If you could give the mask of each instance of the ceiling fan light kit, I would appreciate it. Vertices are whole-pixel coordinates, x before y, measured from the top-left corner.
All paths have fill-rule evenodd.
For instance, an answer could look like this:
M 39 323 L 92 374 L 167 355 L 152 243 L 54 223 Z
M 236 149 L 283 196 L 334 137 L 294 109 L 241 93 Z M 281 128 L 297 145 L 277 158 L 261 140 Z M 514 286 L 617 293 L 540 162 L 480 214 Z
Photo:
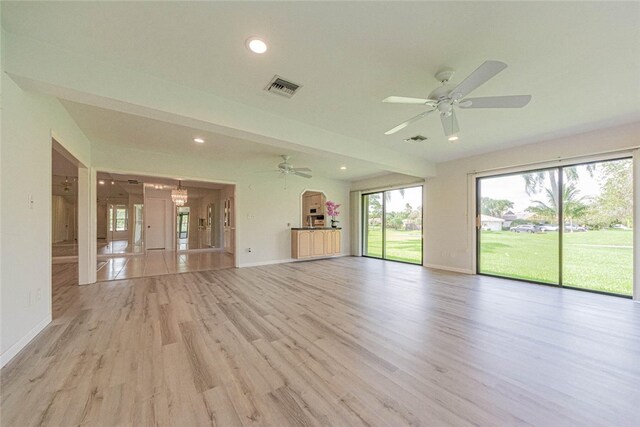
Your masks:
M 456 106 L 463 109 L 486 108 L 521 108 L 527 105 L 531 99 L 531 95 L 496 96 L 490 97 L 466 98 L 470 93 L 492 78 L 507 67 L 505 63 L 493 60 L 487 60 L 464 80 L 456 86 L 448 84 L 455 71 L 448 68 L 440 71 L 434 76 L 442 85 L 432 91 L 426 99 L 395 96 L 386 97 L 382 102 L 389 103 L 423 105 L 431 108 L 385 132 L 386 135 L 394 134 L 435 111 L 439 112 L 445 136 L 452 142 L 458 140 L 459 128 L 455 113 Z

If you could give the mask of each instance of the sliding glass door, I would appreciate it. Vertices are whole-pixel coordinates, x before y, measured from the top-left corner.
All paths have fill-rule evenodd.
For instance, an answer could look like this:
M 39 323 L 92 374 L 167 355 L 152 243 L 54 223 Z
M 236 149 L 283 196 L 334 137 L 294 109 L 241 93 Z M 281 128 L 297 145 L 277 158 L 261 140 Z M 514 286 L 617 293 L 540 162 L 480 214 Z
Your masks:
M 477 182 L 477 273 L 627 296 L 632 294 L 633 259 L 632 159 L 619 159 L 479 178 Z
M 579 165 L 569 168 L 564 168 L 564 201 L 563 208 L 564 220 L 562 272 L 564 286 L 596 291 L 626 295 L 632 295 L 633 272 L 633 184 L 631 159 L 617 160 Z
M 363 195 L 363 255 L 365 256 L 418 264 L 422 264 L 422 186 L 418 186 L 372 193 Z
M 559 203 L 557 192 L 560 178 L 557 169 L 548 169 L 519 174 L 483 178 L 478 181 L 479 206 L 480 204 L 478 238 L 480 250 L 478 264 L 480 273 L 558 285 L 560 280 L 559 257 L 559 221 L 557 211 Z

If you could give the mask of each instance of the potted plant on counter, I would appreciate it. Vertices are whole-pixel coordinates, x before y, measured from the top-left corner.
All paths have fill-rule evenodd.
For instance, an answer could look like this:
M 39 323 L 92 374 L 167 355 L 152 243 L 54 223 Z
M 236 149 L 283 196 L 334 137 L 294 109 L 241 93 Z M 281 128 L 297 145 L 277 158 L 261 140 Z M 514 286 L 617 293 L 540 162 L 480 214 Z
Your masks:
M 332 201 L 326 201 L 325 206 L 326 204 L 326 207 L 327 215 L 331 217 L 331 227 L 333 228 L 337 228 L 337 223 L 340 222 L 336 220 L 336 218 L 340 213 L 337 209 L 342 205 L 336 203 Z

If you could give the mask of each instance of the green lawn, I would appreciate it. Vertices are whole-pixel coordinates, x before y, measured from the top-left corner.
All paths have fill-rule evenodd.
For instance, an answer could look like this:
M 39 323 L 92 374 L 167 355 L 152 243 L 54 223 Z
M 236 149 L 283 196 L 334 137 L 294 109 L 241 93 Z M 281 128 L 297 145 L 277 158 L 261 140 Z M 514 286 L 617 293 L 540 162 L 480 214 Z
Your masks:
M 386 234 L 386 259 L 422 264 L 421 231 L 404 231 L 387 229 Z M 382 257 L 382 235 L 380 227 L 370 227 L 366 255 L 373 257 Z
M 588 232 L 564 233 L 563 269 L 563 284 L 571 286 L 629 295 L 632 291 L 633 264 L 632 260 L 633 252 L 632 247 L 633 235 L 631 230 L 593 230 Z M 558 267 L 558 233 L 529 234 L 504 231 L 500 232 L 483 231 L 480 238 L 481 245 L 480 272 L 490 274 L 551 283 L 557 283 L 559 274 Z
M 633 233 L 628 230 L 594 230 L 585 232 L 564 233 L 563 278 L 563 285 L 622 294 L 631 295 L 633 272 L 632 251 Z M 557 284 L 559 275 L 558 233 L 537 234 L 482 231 L 481 238 L 480 272 L 489 274 Z M 387 258 L 402 261 L 421 264 L 421 233 L 417 231 L 401 231 L 389 229 L 387 233 Z M 374 257 L 382 257 L 382 237 L 380 227 L 370 229 L 366 255 Z

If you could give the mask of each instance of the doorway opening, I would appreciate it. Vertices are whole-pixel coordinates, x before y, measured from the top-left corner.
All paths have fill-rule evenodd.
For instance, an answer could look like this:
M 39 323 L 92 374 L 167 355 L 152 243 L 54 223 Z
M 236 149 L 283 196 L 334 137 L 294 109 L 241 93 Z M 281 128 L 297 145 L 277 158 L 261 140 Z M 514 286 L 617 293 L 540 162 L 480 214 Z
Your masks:
M 422 231 L 423 209 L 423 186 L 410 187 L 367 193 L 362 195 L 363 217 L 363 245 L 362 250 L 363 256 L 416 264 L 423 264 L 423 236 Z
M 82 206 L 83 210 L 81 214 L 79 187 L 80 173 L 84 172 L 85 179 L 87 170 L 78 160 L 57 141 L 52 137 L 51 166 L 51 206 L 50 210 L 51 220 L 51 271 L 52 315 L 54 319 L 60 316 L 65 304 L 59 304 L 70 287 L 79 285 L 81 281 L 79 267 L 79 258 L 86 262 L 85 256 L 81 256 L 81 250 L 86 250 L 87 241 L 80 242 L 82 232 L 87 232 L 87 227 L 81 229 L 80 217 L 87 215 L 86 204 Z
M 235 222 L 234 185 L 194 181 L 179 181 L 168 178 L 98 172 L 98 201 L 97 211 L 98 261 L 97 280 L 101 281 L 167 274 L 179 272 L 227 268 L 235 266 Z

